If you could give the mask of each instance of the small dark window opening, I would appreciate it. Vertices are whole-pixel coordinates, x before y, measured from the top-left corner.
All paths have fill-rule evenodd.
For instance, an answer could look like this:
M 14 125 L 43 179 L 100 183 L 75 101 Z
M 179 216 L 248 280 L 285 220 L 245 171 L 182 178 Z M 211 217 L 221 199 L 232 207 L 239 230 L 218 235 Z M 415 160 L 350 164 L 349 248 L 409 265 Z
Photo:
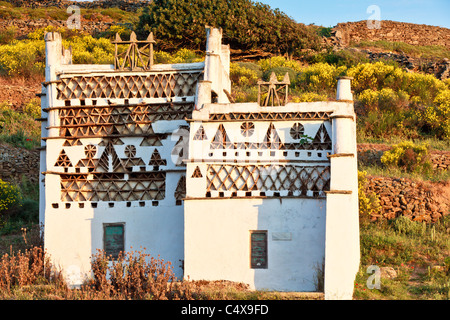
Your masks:
M 115 224 L 104 224 L 103 227 L 104 236 L 103 238 L 105 255 L 114 259 L 118 259 L 119 253 L 124 251 L 125 244 L 124 233 L 124 229 L 125 225 L 122 223 Z
M 214 103 L 218 103 L 218 94 L 213 91 L 211 93 L 211 102 Z
M 250 264 L 252 269 L 264 269 L 268 267 L 267 242 L 267 231 L 256 231 L 250 231 Z

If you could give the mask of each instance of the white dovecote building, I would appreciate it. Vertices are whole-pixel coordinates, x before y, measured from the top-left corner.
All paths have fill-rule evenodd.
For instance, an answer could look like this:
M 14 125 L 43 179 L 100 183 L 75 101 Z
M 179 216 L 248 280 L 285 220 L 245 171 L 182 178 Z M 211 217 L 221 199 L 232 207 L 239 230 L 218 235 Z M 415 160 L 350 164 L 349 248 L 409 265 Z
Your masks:
M 172 262 L 177 277 L 195 280 L 227 280 L 248 283 L 251 288 L 285 291 L 324 291 L 326 299 L 352 299 L 354 278 L 359 266 L 359 235 L 355 116 L 349 78 L 339 78 L 336 101 L 301 103 L 288 103 L 289 79 L 260 82 L 260 101 L 253 103 L 233 103 L 231 96 L 231 83 L 229 78 L 230 48 L 222 44 L 222 30 L 207 28 L 206 59 L 200 63 L 165 65 L 152 65 L 153 35 L 144 41 L 137 41 L 134 36 L 127 42 L 116 39 L 115 44 L 129 44 L 137 59 L 117 58 L 114 65 L 71 65 L 71 52 L 62 48 L 60 34 L 51 32 L 46 35 L 46 80 L 42 89 L 41 211 L 40 217 L 45 229 L 45 246 L 56 265 L 61 267 L 72 284 L 80 284 L 90 273 L 90 257 L 99 248 L 114 256 L 120 251 L 143 248 L 151 254 Z M 320 289 L 317 279 L 324 275 L 324 287 Z

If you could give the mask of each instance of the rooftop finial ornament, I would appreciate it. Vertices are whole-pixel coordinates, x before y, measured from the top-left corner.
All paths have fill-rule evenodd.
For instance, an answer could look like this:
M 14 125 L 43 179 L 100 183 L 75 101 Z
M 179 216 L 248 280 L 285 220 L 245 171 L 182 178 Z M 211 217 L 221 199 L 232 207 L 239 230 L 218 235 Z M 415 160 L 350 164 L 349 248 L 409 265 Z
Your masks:
M 154 40 L 153 33 L 150 33 L 147 39 L 142 41 L 137 40 L 135 32 L 132 32 L 129 41 L 125 41 L 121 39 L 120 35 L 116 33 L 115 41 L 111 42 L 115 45 L 115 50 L 114 65 L 116 70 L 125 71 L 147 71 L 151 69 L 153 65 L 153 46 L 156 42 Z M 127 44 L 129 45 L 126 51 L 118 54 L 118 45 L 122 45 Z
M 262 106 L 281 106 L 286 104 L 288 100 L 288 88 L 290 84 L 290 80 L 288 72 L 286 73 L 282 81 L 278 81 L 276 74 L 273 71 L 268 82 L 258 81 L 258 103 Z M 265 94 L 267 94 L 263 104 L 261 104 L 261 97 Z

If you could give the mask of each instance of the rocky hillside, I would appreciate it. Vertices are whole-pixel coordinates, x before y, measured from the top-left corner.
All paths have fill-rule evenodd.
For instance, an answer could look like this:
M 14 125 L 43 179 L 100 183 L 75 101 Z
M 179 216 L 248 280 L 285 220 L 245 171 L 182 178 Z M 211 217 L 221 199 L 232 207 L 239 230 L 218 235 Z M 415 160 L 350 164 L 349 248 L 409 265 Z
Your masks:
M 373 41 L 383 40 L 393 42 L 402 42 L 413 45 L 419 45 L 423 46 L 436 45 L 443 46 L 450 49 L 450 29 L 435 26 L 423 25 L 385 20 L 380 21 L 380 29 L 369 29 L 367 26 L 367 21 L 363 21 L 355 22 L 338 23 L 332 30 L 332 37 L 336 44 L 343 46 L 348 46 L 352 43 L 358 43 L 364 40 Z

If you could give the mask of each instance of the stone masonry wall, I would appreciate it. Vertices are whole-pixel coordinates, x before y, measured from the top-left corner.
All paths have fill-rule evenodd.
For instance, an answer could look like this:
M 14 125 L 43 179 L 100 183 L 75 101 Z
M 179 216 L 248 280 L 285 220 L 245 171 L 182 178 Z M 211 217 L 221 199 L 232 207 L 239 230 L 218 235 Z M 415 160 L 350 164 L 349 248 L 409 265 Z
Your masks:
M 402 179 L 383 177 L 378 177 L 368 176 L 367 192 L 375 192 L 378 196 L 382 207 L 381 214 L 376 218 L 392 219 L 402 215 L 409 218 L 414 221 L 435 222 L 444 215 L 448 214 L 450 209 L 448 201 L 443 201 L 439 192 L 428 184 Z
M 342 45 L 346 46 L 353 42 L 358 43 L 362 40 L 375 41 L 382 40 L 398 42 L 403 42 L 414 45 L 437 45 L 444 46 L 450 49 L 450 29 L 435 26 L 423 25 L 385 20 L 382 20 L 380 29 L 369 29 L 367 26 L 367 20 L 356 22 L 338 23 L 332 30 L 332 36 L 336 38 L 337 42 Z
M 39 150 L 29 150 L 22 148 L 17 148 L 6 145 L 0 144 L 0 179 L 12 183 L 20 183 L 24 177 L 29 179 L 30 182 L 37 183 L 39 178 L 39 169 L 40 155 Z

